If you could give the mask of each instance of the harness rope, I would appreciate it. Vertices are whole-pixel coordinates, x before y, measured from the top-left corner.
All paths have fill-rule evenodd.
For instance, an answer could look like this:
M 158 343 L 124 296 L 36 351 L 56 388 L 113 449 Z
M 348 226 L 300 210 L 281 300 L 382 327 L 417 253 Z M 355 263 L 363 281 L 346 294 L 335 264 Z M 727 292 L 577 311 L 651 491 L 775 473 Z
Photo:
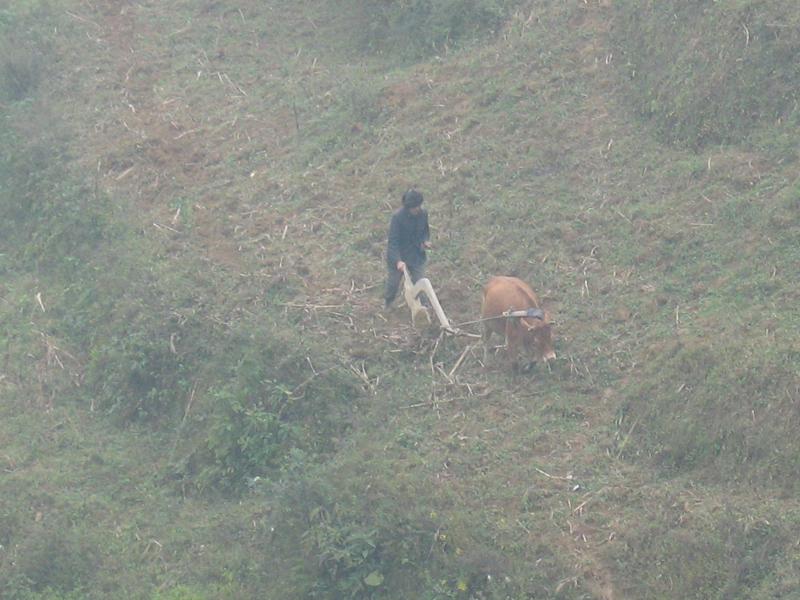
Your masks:
M 456 328 L 466 325 L 475 324 L 497 319 L 518 318 L 535 318 L 540 320 L 544 320 L 544 314 L 542 310 L 537 308 L 530 308 L 530 309 L 514 311 L 510 310 L 510 309 L 498 315 L 460 323 L 459 323 L 453 327 Z

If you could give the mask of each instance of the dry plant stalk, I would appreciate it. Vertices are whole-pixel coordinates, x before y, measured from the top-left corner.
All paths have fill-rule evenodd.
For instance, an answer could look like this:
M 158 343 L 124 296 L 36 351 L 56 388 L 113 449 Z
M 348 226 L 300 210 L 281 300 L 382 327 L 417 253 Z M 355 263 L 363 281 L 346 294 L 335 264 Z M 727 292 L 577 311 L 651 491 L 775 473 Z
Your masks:
M 453 367 L 450 371 L 448 375 L 449 378 L 452 378 L 456 371 L 461 365 L 465 358 L 468 352 L 472 349 L 472 345 L 467 345 L 463 351 Z
M 535 470 L 541 474 L 551 479 L 569 481 L 573 480 L 573 477 L 570 473 L 566 476 L 558 476 L 552 475 L 542 470 L 537 467 L 534 467 Z

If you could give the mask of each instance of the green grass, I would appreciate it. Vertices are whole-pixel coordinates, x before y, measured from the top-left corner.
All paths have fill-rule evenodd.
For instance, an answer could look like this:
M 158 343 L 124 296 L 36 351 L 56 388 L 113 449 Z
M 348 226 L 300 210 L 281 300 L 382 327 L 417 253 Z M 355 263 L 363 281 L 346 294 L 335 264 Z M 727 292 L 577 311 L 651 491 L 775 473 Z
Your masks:
M 396 5 L 243 2 L 236 8 L 183 3 L 121 6 L 63 1 L 49 4 L 14 2 L 0 12 L 5 48 L 0 73 L 0 587 L 14 599 L 397 598 L 788 598 L 797 586 L 796 449 L 792 426 L 797 390 L 798 199 L 793 28 L 799 14 L 790 3 L 738 2 L 697 7 L 676 3 L 471 2 L 466 8 L 444 0 Z M 380 316 L 383 248 L 389 212 L 410 185 L 424 191 L 436 243 L 428 272 L 453 323 L 477 318 L 481 286 L 492 273 L 514 274 L 534 284 L 556 320 L 557 362 L 513 379 L 499 358 L 482 369 L 477 346 L 449 377 L 467 343 L 410 329 L 404 309 Z
M 796 119 L 796 83 L 799 73 L 791 57 L 796 53 L 799 41 L 792 23 L 798 18 L 796 7 L 790 2 L 778 2 L 768 6 L 762 2 L 730 2 L 711 6 L 652 2 L 643 6 L 639 3 L 623 2 L 618 5 L 619 21 L 618 38 L 631 82 L 630 95 L 640 113 L 650 118 L 666 139 L 695 147 L 718 143 L 741 143 L 761 128 Z

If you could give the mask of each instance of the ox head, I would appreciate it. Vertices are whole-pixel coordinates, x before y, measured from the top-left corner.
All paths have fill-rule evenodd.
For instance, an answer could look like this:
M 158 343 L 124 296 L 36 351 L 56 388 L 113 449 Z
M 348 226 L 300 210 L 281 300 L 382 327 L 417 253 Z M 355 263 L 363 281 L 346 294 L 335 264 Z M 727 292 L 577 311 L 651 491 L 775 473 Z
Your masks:
M 521 324 L 525 330 L 524 337 L 524 344 L 526 348 L 533 353 L 537 360 L 541 359 L 548 361 L 555 359 L 556 355 L 553 344 L 551 324 L 542 315 L 542 318 L 525 318 L 521 319 Z

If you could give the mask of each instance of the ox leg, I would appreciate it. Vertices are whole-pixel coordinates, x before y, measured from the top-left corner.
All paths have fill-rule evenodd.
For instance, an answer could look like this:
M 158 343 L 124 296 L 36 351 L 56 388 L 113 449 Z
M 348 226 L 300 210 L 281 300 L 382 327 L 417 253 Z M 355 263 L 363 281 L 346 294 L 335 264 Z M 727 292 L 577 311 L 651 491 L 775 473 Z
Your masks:
M 490 341 L 493 333 L 488 323 L 484 321 L 482 331 L 483 355 L 484 366 L 488 365 L 489 350 L 490 346 Z
M 513 344 L 509 344 L 507 348 L 507 355 L 511 372 L 516 375 L 520 371 L 517 359 L 517 355 L 516 348 Z
M 532 372 L 536 366 L 536 360 L 529 358 L 533 353 L 533 349 L 530 344 L 526 340 L 523 345 L 523 354 L 524 362 L 521 367 L 521 372 L 528 374 Z
M 511 371 L 515 374 L 517 373 L 517 352 L 518 340 L 515 335 L 514 328 L 515 322 L 510 318 L 506 319 L 505 336 L 506 353 Z

